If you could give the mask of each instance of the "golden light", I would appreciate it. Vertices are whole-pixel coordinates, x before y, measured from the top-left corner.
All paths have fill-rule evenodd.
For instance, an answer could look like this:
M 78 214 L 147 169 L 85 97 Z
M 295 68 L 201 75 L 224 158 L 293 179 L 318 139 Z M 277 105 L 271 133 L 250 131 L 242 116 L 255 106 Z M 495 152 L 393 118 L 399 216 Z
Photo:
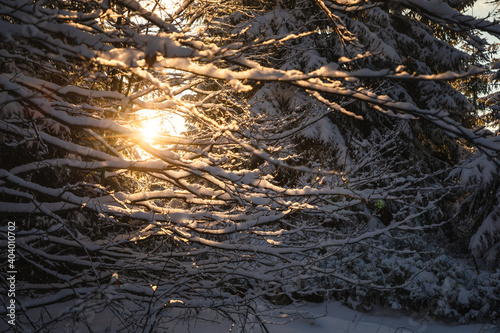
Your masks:
M 156 119 L 150 119 L 145 121 L 144 121 L 140 130 L 143 136 L 146 140 L 146 141 L 151 142 L 158 136 L 161 130 L 159 125 Z
M 183 0 L 159 0 L 161 1 L 153 0 L 149 0 L 144 1 L 144 0 L 141 2 L 141 6 L 147 10 L 155 12 L 158 12 L 158 7 L 159 5 L 161 9 L 165 11 L 171 15 L 175 12 L 175 10 L 181 6 L 183 2 Z
M 144 109 L 138 112 L 139 129 L 145 140 L 152 144 L 162 135 L 179 136 L 186 130 L 186 124 L 184 118 L 176 114 L 163 111 L 147 109 Z

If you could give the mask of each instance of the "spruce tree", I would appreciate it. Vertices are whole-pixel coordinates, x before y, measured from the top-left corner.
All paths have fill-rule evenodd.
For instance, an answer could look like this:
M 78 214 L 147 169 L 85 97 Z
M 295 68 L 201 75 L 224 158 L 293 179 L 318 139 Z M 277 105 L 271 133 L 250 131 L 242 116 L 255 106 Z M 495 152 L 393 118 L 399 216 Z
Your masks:
M 108 1 L 0 1 L 0 105 L 1 119 L 0 210 L 4 222 L 15 222 L 18 318 L 17 323 L 22 330 L 78 328 L 82 322 L 92 329 L 101 314 L 114 314 L 109 325 L 128 331 L 166 329 L 186 318 L 226 318 L 239 330 L 266 329 L 266 323 L 283 304 L 338 298 L 353 307 L 370 308 L 375 300 L 396 308 L 426 305 L 433 314 L 468 320 L 486 316 L 499 304 L 488 278 L 475 281 L 463 271 L 453 276 L 474 301 L 464 302 L 456 290 L 438 289 L 442 282 L 451 280 L 446 267 L 458 253 L 465 257 L 460 263 L 469 264 L 471 249 L 479 269 L 493 268 L 499 257 L 498 133 L 482 129 L 474 81 L 487 84 L 483 77 L 497 75 L 498 64 L 486 57 L 488 42 L 477 35 L 477 30 L 499 37 L 499 24 L 460 13 L 475 1 L 406 0 L 385 2 L 357 1 L 185 1 L 173 10 L 160 2 L 124 0 Z M 167 128 L 167 123 L 180 116 L 187 122 L 182 134 L 167 132 L 149 138 L 141 130 L 146 110 Z M 423 270 L 437 277 L 433 285 L 417 278 Z M 498 98 L 494 93 L 488 99 L 493 115 Z

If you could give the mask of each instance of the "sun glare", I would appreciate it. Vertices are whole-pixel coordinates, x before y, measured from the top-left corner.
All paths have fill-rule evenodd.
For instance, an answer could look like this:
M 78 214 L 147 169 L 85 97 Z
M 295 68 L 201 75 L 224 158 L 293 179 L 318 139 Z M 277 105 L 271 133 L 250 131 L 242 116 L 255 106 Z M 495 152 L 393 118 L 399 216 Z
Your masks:
M 163 112 L 156 110 L 145 109 L 138 112 L 140 122 L 139 129 L 146 141 L 152 143 L 163 135 L 180 136 L 186 128 L 185 119 L 176 114 Z
M 181 7 L 182 1 L 180 0 L 163 0 L 159 1 L 143 1 L 141 4 L 146 10 L 155 11 L 160 4 L 161 8 L 168 12 L 169 14 L 173 14 L 177 8 Z

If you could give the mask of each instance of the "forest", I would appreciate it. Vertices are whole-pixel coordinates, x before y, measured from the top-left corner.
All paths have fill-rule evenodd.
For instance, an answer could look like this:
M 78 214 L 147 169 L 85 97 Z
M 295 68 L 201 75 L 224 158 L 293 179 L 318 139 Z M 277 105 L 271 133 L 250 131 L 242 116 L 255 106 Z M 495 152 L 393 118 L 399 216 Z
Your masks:
M 185 322 L 228 322 L 230 332 L 271 332 L 270 323 L 284 323 L 300 312 L 300 305 L 335 300 L 363 314 L 380 307 L 461 324 L 479 322 L 500 326 L 500 0 L 489 0 L 487 18 L 470 13 L 477 0 L 178 0 L 0 0 L 0 277 L 0 328 L 17 332 L 171 332 Z

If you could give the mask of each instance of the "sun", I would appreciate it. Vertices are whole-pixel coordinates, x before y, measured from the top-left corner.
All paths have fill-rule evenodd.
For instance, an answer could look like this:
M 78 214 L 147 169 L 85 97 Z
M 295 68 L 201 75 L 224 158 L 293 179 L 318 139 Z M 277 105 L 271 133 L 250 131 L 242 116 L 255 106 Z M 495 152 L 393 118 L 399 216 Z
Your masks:
M 161 127 L 157 119 L 149 119 L 144 121 L 143 121 L 142 125 L 140 129 L 141 132 L 143 137 L 146 141 L 151 142 L 153 141 L 160 135 L 161 131 Z
M 154 141 L 163 135 L 176 136 L 180 136 L 186 129 L 185 119 L 176 114 L 158 110 L 144 109 L 138 112 L 139 120 L 139 130 L 141 133 L 143 138 L 149 143 L 154 143 Z

